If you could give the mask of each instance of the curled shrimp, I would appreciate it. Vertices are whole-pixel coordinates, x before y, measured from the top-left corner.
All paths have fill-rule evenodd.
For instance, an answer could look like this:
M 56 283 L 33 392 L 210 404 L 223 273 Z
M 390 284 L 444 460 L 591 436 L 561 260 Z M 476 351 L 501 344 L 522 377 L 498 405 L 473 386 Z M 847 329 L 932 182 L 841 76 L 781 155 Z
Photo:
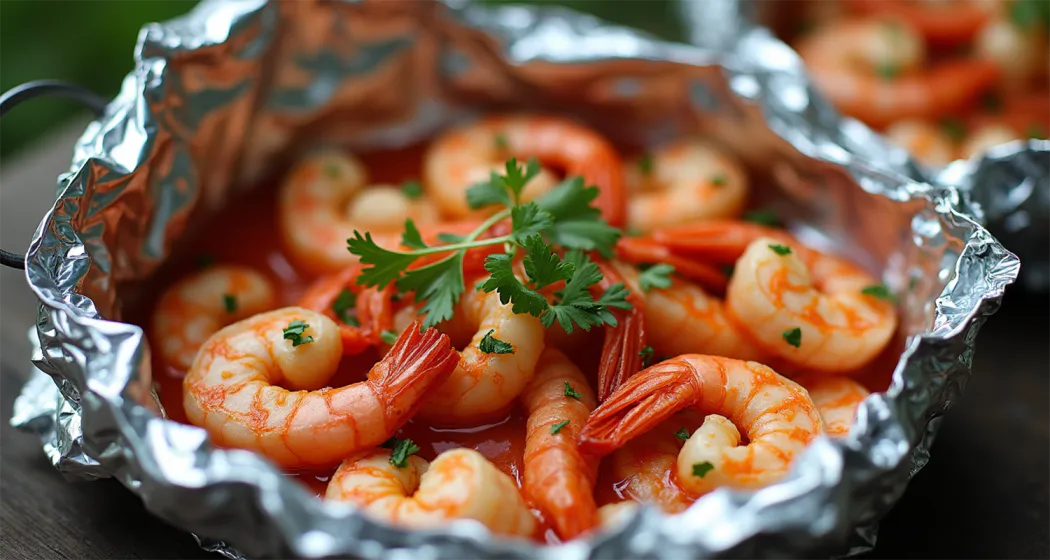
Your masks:
M 232 265 L 217 265 L 181 279 L 163 293 L 152 318 L 152 330 L 153 340 L 164 362 L 184 373 L 190 368 L 202 344 L 212 335 L 226 325 L 275 307 L 277 299 L 276 293 L 270 281 L 260 273 L 247 267 Z
M 804 369 L 828 372 L 839 372 L 857 369 L 874 359 L 889 342 L 897 327 L 898 316 L 894 305 L 882 297 L 888 295 L 876 279 L 845 260 L 806 248 L 782 231 L 738 222 L 708 222 L 690 226 L 662 229 L 652 236 L 672 250 L 688 251 L 694 256 L 723 261 L 738 257 L 727 291 L 726 308 L 731 319 L 765 355 L 778 357 Z
M 1022 28 L 1006 14 L 1000 14 L 981 28 L 974 42 L 974 50 L 977 57 L 991 62 L 997 65 L 1002 75 L 999 87 L 1022 87 L 1039 84 L 1045 87 L 1049 63 L 1050 47 L 1047 42 L 1047 34 L 1043 26 L 1034 25 L 1029 29 Z M 1047 105 L 1044 98 L 1044 107 Z
M 446 525 L 455 519 L 473 519 L 497 534 L 532 536 L 536 530 L 536 522 L 512 478 L 498 469 L 479 453 L 471 449 L 459 448 L 443 452 L 431 463 L 415 455 L 407 457 L 403 468 L 391 464 L 391 451 L 375 450 L 344 460 L 327 485 L 325 499 L 333 501 L 351 502 L 364 509 L 366 514 L 391 524 L 415 528 L 432 528 Z
M 536 374 L 522 394 L 523 407 L 528 415 L 524 462 L 524 490 L 551 520 L 559 537 L 569 540 L 598 525 L 597 510 L 593 495 L 597 474 L 597 461 L 583 456 L 577 448 L 575 439 L 595 405 L 595 397 L 587 381 L 577 367 L 558 350 L 549 348 L 544 351 L 536 368 Z
M 563 169 L 569 176 L 581 176 L 588 184 L 598 186 L 599 194 L 595 202 L 605 220 L 616 226 L 623 225 L 626 209 L 626 198 L 619 155 L 613 146 L 595 131 L 564 118 L 549 116 L 514 115 L 490 118 L 446 132 L 434 142 L 425 157 L 423 174 L 426 188 L 446 216 L 455 219 L 476 216 L 467 204 L 465 192 L 472 185 L 489 179 L 492 170 L 501 170 L 508 156 L 523 159 L 535 157 L 543 164 Z M 555 176 L 546 170 L 526 185 L 523 199 L 529 200 L 550 189 L 556 182 Z
M 749 188 L 746 173 L 737 161 L 710 143 L 696 138 L 685 138 L 657 149 L 640 160 L 631 162 L 626 166 L 624 175 L 631 198 L 627 208 L 627 226 L 647 233 L 657 227 L 713 218 L 734 218 L 743 210 Z
M 326 152 L 311 156 L 298 163 L 281 186 L 279 202 L 280 229 L 286 245 L 291 253 L 301 265 L 316 273 L 339 271 L 356 262 L 358 258 L 347 251 L 346 240 L 353 237 L 353 231 L 369 232 L 376 243 L 388 248 L 400 246 L 400 236 L 406 219 L 411 218 L 421 229 L 438 221 L 438 213 L 424 197 L 411 198 L 398 187 L 389 185 L 369 185 L 368 172 L 358 158 L 339 152 Z
M 883 128 L 895 121 L 905 119 L 934 119 L 957 113 L 978 99 L 980 95 L 994 85 L 999 73 L 995 63 L 979 59 L 956 59 L 923 68 L 926 56 L 921 36 L 915 28 L 903 21 L 870 19 L 854 19 L 839 22 L 819 29 L 799 42 L 797 49 L 820 90 L 844 113 L 877 128 Z
M 663 422 L 677 412 L 690 409 L 708 413 L 703 425 L 690 436 L 676 458 L 675 482 L 692 497 L 702 495 L 717 487 L 756 488 L 775 482 L 784 476 L 795 458 L 823 428 L 819 414 L 805 389 L 762 364 L 702 355 L 690 354 L 675 357 L 650 367 L 631 378 L 593 412 L 578 439 L 581 452 L 604 456 Z M 738 427 L 747 433 L 748 444 L 741 446 Z
M 905 21 L 914 27 L 917 33 L 930 43 L 941 46 L 957 45 L 968 42 L 985 26 L 992 16 L 989 0 L 940 0 L 936 1 L 922 0 L 848 0 L 849 7 L 860 14 L 884 17 L 891 17 Z
M 870 393 L 863 385 L 847 377 L 804 376 L 795 380 L 801 385 L 806 388 L 825 425 L 825 432 L 829 437 L 838 438 L 847 436 L 860 404 Z
M 354 263 L 341 271 L 323 276 L 310 285 L 299 301 L 299 306 L 325 315 L 334 320 L 339 326 L 342 342 L 342 347 L 344 355 L 355 355 L 381 343 L 381 334 L 392 328 L 392 299 L 393 285 L 383 289 L 363 288 L 356 283 L 363 267 L 358 263 Z
M 455 367 L 457 357 L 447 337 L 432 329 L 420 334 L 418 324 L 413 324 L 403 333 L 386 356 L 370 370 L 366 381 L 338 388 L 322 387 L 336 371 L 342 355 L 342 341 L 338 326 L 327 316 L 298 307 L 290 307 L 259 314 L 222 329 L 206 341 L 184 380 L 184 407 L 190 423 L 205 428 L 216 444 L 257 451 L 285 467 L 329 466 L 358 451 L 379 445 L 411 418 L 426 393 L 445 380 Z M 277 386 L 279 382 L 295 390 Z
M 520 395 L 534 375 L 536 364 L 544 348 L 544 329 L 538 318 L 525 314 L 514 314 L 511 304 L 501 304 L 498 292 L 483 292 L 468 289 L 458 303 L 453 317 L 439 326 L 455 340 L 462 340 L 469 337 L 470 341 L 460 353 L 456 369 L 441 386 L 429 391 L 419 412 L 419 417 L 428 421 L 445 425 L 460 425 L 491 420 L 504 413 Z M 481 350 L 482 342 L 488 336 L 511 345 L 510 353 L 489 353 Z M 417 313 L 413 307 L 406 307 L 395 316 L 395 325 L 402 324 Z

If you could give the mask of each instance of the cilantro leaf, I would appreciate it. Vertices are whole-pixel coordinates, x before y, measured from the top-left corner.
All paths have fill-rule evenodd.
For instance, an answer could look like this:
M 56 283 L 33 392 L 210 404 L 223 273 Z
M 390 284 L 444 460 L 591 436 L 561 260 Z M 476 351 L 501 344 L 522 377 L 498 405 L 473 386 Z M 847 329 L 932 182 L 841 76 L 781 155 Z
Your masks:
M 357 297 L 355 293 L 345 287 L 338 295 L 333 302 L 331 308 L 337 317 L 344 323 L 353 326 L 359 326 L 358 322 L 351 314 L 352 310 L 356 307 L 356 301 Z
M 464 290 L 463 263 L 463 251 L 457 253 L 423 267 L 407 271 L 396 284 L 398 291 L 403 292 L 413 291 L 417 301 L 427 301 L 418 312 L 425 315 L 422 327 L 429 328 L 451 318 L 455 306 Z
M 380 339 L 386 344 L 391 345 L 395 344 L 398 338 L 398 334 L 394 331 L 390 330 L 385 330 L 380 333 Z
M 703 478 L 707 473 L 714 469 L 714 465 L 710 462 L 704 461 L 692 465 L 692 475 Z
M 783 256 L 791 254 L 792 250 L 789 246 L 778 244 L 770 244 L 769 247 L 772 251 L 778 255 Z
M 505 165 L 506 173 L 503 179 L 504 186 L 511 191 L 515 204 L 519 200 L 522 192 L 529 181 L 539 174 L 540 170 L 540 166 L 537 158 L 530 158 L 524 166 L 519 166 L 516 158 L 510 158 Z
M 883 284 L 876 285 L 868 286 L 861 290 L 862 294 L 874 297 L 888 301 L 895 301 L 895 297 L 888 287 Z
M 354 230 L 354 237 L 347 239 L 347 243 L 349 252 L 358 256 L 362 264 L 373 266 L 364 268 L 358 279 L 358 284 L 366 286 L 375 286 L 382 288 L 401 277 L 403 271 L 415 261 L 417 256 L 413 254 L 387 250 L 379 246 L 373 241 L 370 233 L 366 231 L 363 237 L 360 232 Z
M 400 189 L 403 195 L 410 199 L 419 199 L 423 194 L 423 190 L 422 185 L 417 181 L 413 180 L 409 180 L 402 183 Z
M 673 435 L 677 438 L 683 441 L 687 441 L 691 436 L 689 432 L 685 427 L 682 427 Z
M 511 344 L 492 336 L 496 329 L 490 329 L 481 340 L 479 344 L 479 351 L 489 354 L 514 354 L 514 349 Z
M 781 227 L 781 223 L 776 213 L 771 210 L 765 209 L 757 209 L 746 213 L 743 217 L 744 220 L 761 225 L 765 225 L 771 227 Z
M 403 468 L 407 467 L 408 457 L 420 451 L 420 447 L 411 440 L 411 439 L 398 439 L 390 457 L 389 462 L 397 468 Z
M 782 337 L 786 343 L 796 348 L 799 348 L 801 344 L 802 333 L 800 328 L 798 327 L 782 332 Z
M 563 428 L 569 424 L 570 420 L 564 420 L 564 421 L 554 424 L 551 427 L 550 434 L 554 435 L 558 434 Z
M 643 175 L 648 176 L 652 174 L 653 170 L 653 158 L 650 153 L 646 152 L 639 157 L 637 161 L 638 169 Z
M 225 311 L 229 314 L 233 313 L 237 310 L 238 304 L 237 299 L 235 295 L 228 294 L 224 294 L 223 299 Z
M 639 355 L 642 359 L 642 366 L 647 367 L 651 365 L 654 354 L 654 349 L 651 345 L 646 345 L 639 351 Z
M 965 125 L 960 120 L 953 118 L 947 118 L 940 121 L 940 126 L 943 132 L 953 141 L 960 141 L 966 136 L 967 132 Z
M 523 246 L 526 252 L 523 263 L 527 275 L 537 288 L 542 288 L 563 280 L 569 280 L 572 276 L 575 266 L 571 263 L 563 262 L 550 245 L 546 244 L 540 235 L 533 235 L 524 239 Z
M 556 320 L 569 335 L 574 331 L 574 324 L 587 331 L 592 327 L 608 324 L 614 326 L 618 323 L 607 307 L 629 308 L 630 304 L 626 302 L 627 288 L 622 284 L 616 284 L 605 291 L 598 301 L 594 300 L 588 289 L 603 279 L 598 266 L 579 251 L 570 251 L 566 256 L 566 261 L 574 265 L 573 274 L 564 289 L 555 293 L 556 301 L 548 307 L 541 317 L 541 321 L 545 327 L 551 327 Z
M 498 205 L 511 206 L 512 202 L 510 196 L 506 188 L 502 177 L 497 172 L 491 172 L 489 180 L 475 184 L 467 189 L 467 202 L 471 209 L 478 209 L 493 205 Z
M 524 245 L 523 241 L 527 238 L 546 231 L 552 227 L 554 223 L 554 219 L 548 211 L 542 210 L 535 202 L 513 207 L 511 213 L 513 233 L 511 235 L 515 242 Z
M 719 173 L 711 178 L 711 184 L 719 187 L 724 186 L 728 183 L 728 179 L 725 174 Z
M 565 180 L 536 201 L 537 206 L 549 212 L 555 221 L 553 226 L 547 233 L 549 240 L 555 244 L 571 249 L 596 250 L 604 256 L 608 257 L 612 255 L 613 248 L 621 235 L 619 230 L 610 226 L 600 218 L 600 210 L 590 205 L 597 197 L 599 193 L 597 187 L 585 187 L 582 177 L 573 177 Z
M 578 392 L 566 381 L 564 384 L 564 396 L 579 400 L 583 396 Z
M 497 291 L 502 304 L 512 303 L 512 311 L 516 314 L 528 313 L 539 318 L 549 306 L 546 299 L 540 294 L 528 288 L 517 279 L 513 272 L 511 256 L 506 254 L 494 254 L 487 257 L 483 267 L 492 275 L 479 287 L 483 291 L 488 292 Z
M 675 271 L 675 266 L 662 263 L 647 268 L 640 273 L 639 278 L 639 283 L 640 287 L 643 291 L 648 292 L 653 288 L 665 289 L 671 286 L 672 282 L 670 275 Z
M 403 246 L 413 249 L 424 249 L 428 247 L 424 242 L 418 229 L 411 218 L 406 218 L 404 226 L 404 230 L 401 241 Z
M 288 326 L 283 329 L 283 339 L 290 340 L 293 347 L 297 347 L 301 345 L 310 343 L 314 341 L 313 337 L 309 335 L 303 336 L 309 325 L 303 321 L 298 319 L 290 322 Z
M 494 145 L 496 149 L 501 151 L 505 151 L 509 149 L 509 144 L 505 134 L 501 133 L 495 134 L 493 139 Z

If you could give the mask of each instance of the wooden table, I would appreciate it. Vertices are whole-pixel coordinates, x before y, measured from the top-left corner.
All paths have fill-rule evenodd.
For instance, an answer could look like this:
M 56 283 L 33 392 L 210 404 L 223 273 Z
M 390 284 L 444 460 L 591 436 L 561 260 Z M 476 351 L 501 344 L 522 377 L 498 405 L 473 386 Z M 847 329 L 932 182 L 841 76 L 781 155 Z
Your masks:
M 928 465 L 917 475 L 899 504 L 885 519 L 873 558 L 963 557 L 1046 558 L 1050 556 L 1050 412 L 1048 297 L 1014 290 L 980 334 L 972 378 L 963 397 L 945 420 Z M 0 549 L 4 558 L 220 558 L 200 550 L 190 536 L 150 516 L 135 496 L 113 481 L 67 484 L 45 459 L 35 438 L 10 428 L 7 423 L 28 359 L 27 331 L 36 310 L 20 274 L 5 270 L 0 271 L 0 344 L 0 402 L 3 420 L 0 430 Z M 11 250 L 28 238 L 48 203 L 55 175 L 67 166 L 72 139 L 83 125 L 71 125 L 36 149 L 20 155 L 18 161 L 0 168 L 0 199 L 3 210 L 2 241 Z

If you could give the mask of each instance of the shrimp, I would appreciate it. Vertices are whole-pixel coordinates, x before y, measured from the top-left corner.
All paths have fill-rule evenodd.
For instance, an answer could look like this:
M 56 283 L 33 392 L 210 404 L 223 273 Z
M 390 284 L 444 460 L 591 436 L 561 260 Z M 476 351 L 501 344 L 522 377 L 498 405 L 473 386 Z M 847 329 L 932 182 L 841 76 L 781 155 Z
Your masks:
M 676 457 L 675 481 L 689 496 L 700 496 L 719 486 L 753 489 L 775 482 L 784 476 L 795 458 L 823 429 L 820 415 L 805 389 L 762 364 L 688 353 L 657 364 L 631 378 L 593 412 L 578 439 L 581 452 L 598 456 L 604 456 L 669 418 L 678 411 L 691 409 L 709 414 L 700 428 L 691 435 Z M 748 434 L 748 444 L 741 447 L 738 426 Z
M 277 296 L 271 281 L 260 273 L 247 267 L 232 265 L 216 265 L 180 280 L 162 294 L 152 319 L 152 335 L 164 362 L 184 373 L 190 368 L 202 344 L 222 327 L 276 306 Z
M 941 127 L 925 121 L 917 120 L 903 120 L 895 123 L 886 130 L 885 135 L 891 142 L 905 149 L 920 161 L 928 165 L 939 167 L 946 165 L 955 159 L 955 148 L 953 140 Z
M 980 95 L 994 85 L 999 73 L 995 64 L 987 60 L 973 59 L 952 60 L 922 69 L 926 57 L 921 36 L 915 28 L 903 21 L 861 19 L 847 20 L 819 29 L 799 42 L 797 50 L 805 62 L 820 90 L 844 113 L 877 128 L 883 128 L 895 121 L 905 119 L 935 119 L 955 113 L 977 100 Z
M 324 314 L 339 324 L 343 353 L 347 355 L 355 355 L 381 343 L 381 333 L 392 328 L 392 285 L 384 289 L 370 288 L 363 289 L 356 282 L 363 267 L 358 263 L 354 263 L 343 270 L 320 278 L 313 283 L 299 301 L 299 306 Z
M 544 348 L 544 329 L 538 318 L 525 314 L 514 314 L 511 304 L 501 304 L 498 292 L 483 292 L 468 289 L 460 299 L 453 317 L 439 326 L 456 341 L 471 336 L 469 344 L 460 353 L 456 369 L 441 386 L 429 392 L 419 412 L 419 417 L 433 423 L 445 425 L 461 425 L 491 420 L 504 413 L 520 395 L 534 375 L 537 362 Z M 482 342 L 487 335 L 511 345 L 512 351 L 508 353 L 488 353 L 481 350 Z M 414 307 L 406 307 L 395 316 L 395 328 L 417 313 Z
M 881 297 L 886 290 L 877 280 L 847 261 L 806 248 L 782 231 L 751 224 L 732 222 L 707 222 L 686 227 L 666 228 L 653 233 L 653 238 L 672 250 L 689 251 L 693 256 L 711 260 L 738 258 L 727 290 L 726 309 L 730 318 L 765 355 L 778 357 L 801 368 L 826 372 L 839 372 L 857 369 L 874 359 L 889 342 L 897 327 L 898 315 L 892 303 Z
M 969 158 L 984 153 L 990 148 L 998 145 L 1023 139 L 1023 136 L 1005 124 L 993 123 L 984 125 L 972 131 L 960 147 L 958 153 L 960 158 Z
M 522 394 L 523 407 L 528 415 L 524 461 L 524 490 L 551 520 L 559 537 L 569 540 L 598 525 L 597 510 L 593 495 L 597 474 L 597 462 L 581 455 L 576 446 L 575 438 L 595 406 L 595 397 L 587 381 L 577 367 L 557 349 L 548 348 L 542 353 L 533 378 Z
M 1031 29 L 1022 29 L 1005 14 L 991 21 L 981 29 L 974 43 L 974 50 L 977 57 L 991 62 L 998 66 L 1002 74 L 1001 86 L 1023 87 L 1030 84 L 1045 84 L 1049 61 L 1050 47 L 1047 43 L 1047 35 L 1040 25 L 1033 25 Z
M 456 519 L 473 519 L 497 534 L 532 536 L 536 532 L 537 524 L 512 478 L 498 469 L 479 453 L 471 449 L 459 448 L 443 452 L 431 463 L 417 456 L 408 456 L 403 468 L 393 465 L 390 451 L 374 450 L 344 460 L 329 482 L 325 495 L 326 500 L 352 503 L 362 508 L 366 514 L 391 524 L 414 528 L 431 528 L 443 526 Z
M 642 238 L 630 238 L 626 237 L 620 239 L 617 245 L 617 256 L 624 261 L 637 264 L 650 264 L 661 263 L 674 266 L 676 273 L 717 294 L 724 294 L 728 281 L 726 274 L 715 266 L 681 257 L 674 254 L 662 244 L 652 239 Z
M 702 421 L 702 417 L 693 411 L 686 411 L 660 423 L 653 429 L 628 441 L 606 458 L 608 468 L 619 494 L 626 497 L 631 501 L 653 505 L 670 514 L 679 513 L 688 508 L 694 500 L 682 490 L 675 480 L 676 461 L 684 442 L 679 436 L 685 426 Z
M 745 171 L 737 161 L 710 143 L 696 138 L 680 139 L 656 150 L 639 161 L 631 162 L 625 169 L 626 184 L 632 195 L 627 210 L 627 226 L 647 233 L 657 227 L 713 218 L 733 218 L 743 210 L 749 188 Z
M 413 324 L 402 334 L 388 354 L 370 370 L 367 380 L 339 388 L 322 387 L 336 371 L 342 352 L 339 328 L 329 317 L 298 307 L 289 307 L 257 315 L 222 329 L 206 341 L 183 382 L 184 407 L 190 423 L 205 428 L 216 444 L 258 451 L 284 467 L 316 467 L 332 465 L 354 452 L 380 445 L 413 416 L 424 396 L 448 377 L 456 366 L 456 354 L 447 337 L 430 328 L 421 334 L 418 324 Z M 294 391 L 275 385 L 280 382 Z
M 306 158 L 295 167 L 281 186 L 279 202 L 280 230 L 287 247 L 301 265 L 316 273 L 327 273 L 341 270 L 358 261 L 357 257 L 348 252 L 345 241 L 357 230 L 370 233 L 376 242 L 387 249 L 400 246 L 400 237 L 405 221 L 410 218 L 422 229 L 437 222 L 439 217 L 432 204 L 423 197 L 411 198 L 397 187 L 389 185 L 369 185 L 367 169 L 356 157 L 339 152 L 325 152 Z
M 969 42 L 993 16 L 989 0 L 921 0 L 849 0 L 849 7 L 859 13 L 869 15 L 893 17 L 909 22 L 915 29 L 917 33 L 932 44 L 943 46 L 957 45 Z
M 870 393 L 864 386 L 850 378 L 842 377 L 803 376 L 795 380 L 806 389 L 820 414 L 825 426 L 825 432 L 829 437 L 838 438 L 847 436 L 860 404 Z
M 614 147 L 595 131 L 563 118 L 551 116 L 514 115 L 490 118 L 447 132 L 435 141 L 425 156 L 423 175 L 426 188 L 446 216 L 455 219 L 478 216 L 467 205 L 465 191 L 476 182 L 488 180 L 491 171 L 503 169 L 504 161 L 513 155 L 521 159 L 535 157 L 543 164 L 563 168 L 567 175 L 582 176 L 585 181 L 598 187 L 599 193 L 595 203 L 605 220 L 615 226 L 621 226 L 625 220 L 626 200 L 620 157 Z M 530 200 L 550 189 L 556 182 L 555 175 L 545 170 L 526 186 L 522 199 Z

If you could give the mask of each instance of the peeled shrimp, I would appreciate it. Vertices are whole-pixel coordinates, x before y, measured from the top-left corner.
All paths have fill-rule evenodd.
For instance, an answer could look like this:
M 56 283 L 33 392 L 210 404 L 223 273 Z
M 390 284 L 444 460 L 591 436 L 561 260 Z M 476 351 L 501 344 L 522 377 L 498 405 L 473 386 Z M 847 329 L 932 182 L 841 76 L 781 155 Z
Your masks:
M 934 44 L 942 46 L 956 45 L 969 42 L 991 18 L 995 8 L 989 0 L 848 0 L 849 7 L 862 14 L 896 18 L 907 22 L 914 27 L 916 32 L 926 40 Z
M 703 259 L 729 261 L 738 256 L 727 291 L 726 308 L 731 319 L 764 354 L 781 358 L 804 369 L 831 372 L 854 370 L 869 362 L 885 348 L 896 329 L 898 320 L 896 309 L 891 302 L 864 293 L 866 289 L 881 287 L 876 279 L 845 260 L 803 247 L 784 232 L 760 226 L 735 222 L 709 222 L 690 226 L 661 229 L 652 237 L 672 250 L 688 252 Z
M 909 152 L 920 161 L 928 165 L 939 167 L 945 166 L 955 159 L 955 147 L 952 138 L 940 127 L 935 124 L 918 120 L 903 120 L 895 123 L 886 130 L 885 135 L 887 139 Z
M 386 357 L 372 368 L 365 381 L 338 388 L 323 387 L 334 374 L 342 356 L 342 344 L 338 326 L 326 316 L 302 308 L 290 307 L 256 315 L 218 331 L 204 344 L 183 382 L 184 407 L 190 423 L 204 427 L 217 445 L 255 450 L 285 467 L 324 466 L 334 464 L 354 452 L 379 445 L 411 418 L 423 397 L 446 379 L 455 367 L 457 357 L 447 337 L 432 329 L 420 334 L 418 324 L 413 324 L 402 334 Z M 301 334 L 289 337 L 288 329 L 298 325 Z
M 502 305 L 498 292 L 487 293 L 468 289 L 461 298 L 452 318 L 439 326 L 455 340 L 471 337 L 470 342 L 459 354 L 458 364 L 451 376 L 439 387 L 428 392 L 419 413 L 419 417 L 433 423 L 445 425 L 461 425 L 491 420 L 502 414 L 514 403 L 534 375 L 537 362 L 544 348 L 544 329 L 538 318 L 529 315 L 513 313 L 511 304 Z M 491 332 L 491 337 L 511 344 L 513 353 L 500 354 L 483 352 L 480 347 L 482 341 Z M 395 325 L 403 324 L 416 313 L 414 308 L 407 307 L 395 317 Z
M 470 449 L 461 448 L 444 451 L 431 463 L 417 456 L 409 456 L 403 469 L 391 464 L 391 453 L 387 450 L 375 450 L 345 460 L 330 480 L 325 495 L 326 500 L 350 502 L 362 507 L 367 514 L 392 524 L 415 528 L 432 528 L 446 525 L 455 519 L 470 519 L 480 522 L 491 531 L 499 534 L 531 536 L 536 530 L 536 522 L 512 478 L 493 465 L 478 452 Z
M 747 177 L 741 165 L 727 154 L 708 142 L 691 138 L 677 141 L 651 152 L 644 166 L 638 161 L 630 162 L 624 170 L 628 189 L 632 194 L 627 210 L 627 226 L 646 233 L 657 227 L 713 218 L 733 218 L 742 211 L 749 190 Z
M 392 284 L 385 289 L 371 288 L 363 288 L 356 282 L 362 269 L 360 263 L 354 263 L 341 271 L 324 276 L 312 283 L 299 301 L 299 306 L 324 314 L 335 321 L 339 326 L 342 342 L 343 354 L 348 355 L 356 355 L 371 347 L 381 344 L 381 333 L 392 328 Z M 336 304 L 347 291 L 354 304 L 348 309 L 340 309 L 342 316 L 337 315 Z
M 280 229 L 287 246 L 299 264 L 316 273 L 336 272 L 357 262 L 357 257 L 347 251 L 346 241 L 357 230 L 370 233 L 375 242 L 386 248 L 398 248 L 406 219 L 411 218 L 421 229 L 438 221 L 439 217 L 432 204 L 423 197 L 409 198 L 399 187 L 388 185 L 369 185 L 368 173 L 363 164 L 353 156 L 339 152 L 326 152 L 306 158 L 293 169 L 281 187 L 279 203 Z
M 600 192 L 594 204 L 601 210 L 604 219 L 614 226 L 623 225 L 626 209 L 626 198 L 619 155 L 613 146 L 593 130 L 560 117 L 517 115 L 491 118 L 446 132 L 434 142 L 425 157 L 423 174 L 426 188 L 446 216 L 456 219 L 478 216 L 467 204 L 466 189 L 479 182 L 488 180 L 492 171 L 502 170 L 507 159 L 514 156 L 521 161 L 534 156 L 542 164 L 562 168 L 568 176 L 582 176 L 588 185 L 597 186 Z M 546 169 L 526 186 L 523 198 L 529 200 L 549 190 L 556 182 L 555 176 Z
M 690 495 L 699 496 L 723 485 L 738 488 L 756 488 L 775 482 L 784 476 L 795 458 L 824 429 L 819 414 L 804 388 L 760 364 L 703 355 L 691 354 L 675 357 L 648 368 L 630 379 L 593 412 L 577 440 L 583 453 L 603 456 L 653 428 L 679 411 L 689 409 L 710 413 L 701 427 L 692 434 L 677 456 L 675 482 Z M 738 426 L 747 433 L 748 443 L 741 447 Z
M 861 403 L 870 393 L 863 385 L 847 377 L 835 377 L 809 376 L 796 379 L 799 384 L 806 388 L 811 398 L 818 410 L 825 425 L 825 431 L 828 436 L 834 438 L 839 438 L 847 436 L 856 414 L 857 409 Z
M 522 394 L 523 407 L 528 415 L 524 461 L 524 490 L 551 520 L 559 537 L 567 541 L 598 525 L 597 510 L 593 495 L 597 474 L 598 461 L 580 454 L 575 439 L 596 404 L 594 395 L 586 379 L 576 366 L 558 350 L 549 348 L 544 351 L 536 368 L 536 374 Z
M 684 428 L 700 424 L 703 416 L 688 410 L 662 422 L 652 429 L 629 440 L 603 460 L 608 463 L 606 467 L 613 479 L 619 494 L 633 501 L 656 506 L 666 513 L 677 513 L 685 511 L 695 500 L 683 491 L 675 480 L 677 458 L 685 442 L 675 434 Z
M 822 28 L 800 41 L 797 48 L 819 89 L 844 113 L 879 129 L 901 119 L 934 119 L 959 112 L 995 84 L 999 73 L 995 64 L 987 60 L 973 59 L 952 60 L 923 69 L 926 57 L 921 36 L 916 29 L 904 21 L 867 19 L 843 20 Z
M 190 368 L 202 344 L 224 326 L 273 308 L 276 304 L 277 297 L 271 282 L 260 273 L 247 267 L 231 265 L 216 265 L 182 279 L 172 286 L 162 295 L 152 319 L 152 338 L 164 362 L 183 372 Z
M 1031 84 L 1041 84 L 1045 86 L 1047 73 L 1050 66 L 1050 46 L 1047 42 L 1047 35 L 1042 26 L 1038 24 L 1027 30 L 1020 27 L 1010 19 L 1007 14 L 1003 14 L 983 26 L 974 43 L 976 57 L 990 61 L 998 66 L 1002 74 L 1001 86 L 1025 87 Z

